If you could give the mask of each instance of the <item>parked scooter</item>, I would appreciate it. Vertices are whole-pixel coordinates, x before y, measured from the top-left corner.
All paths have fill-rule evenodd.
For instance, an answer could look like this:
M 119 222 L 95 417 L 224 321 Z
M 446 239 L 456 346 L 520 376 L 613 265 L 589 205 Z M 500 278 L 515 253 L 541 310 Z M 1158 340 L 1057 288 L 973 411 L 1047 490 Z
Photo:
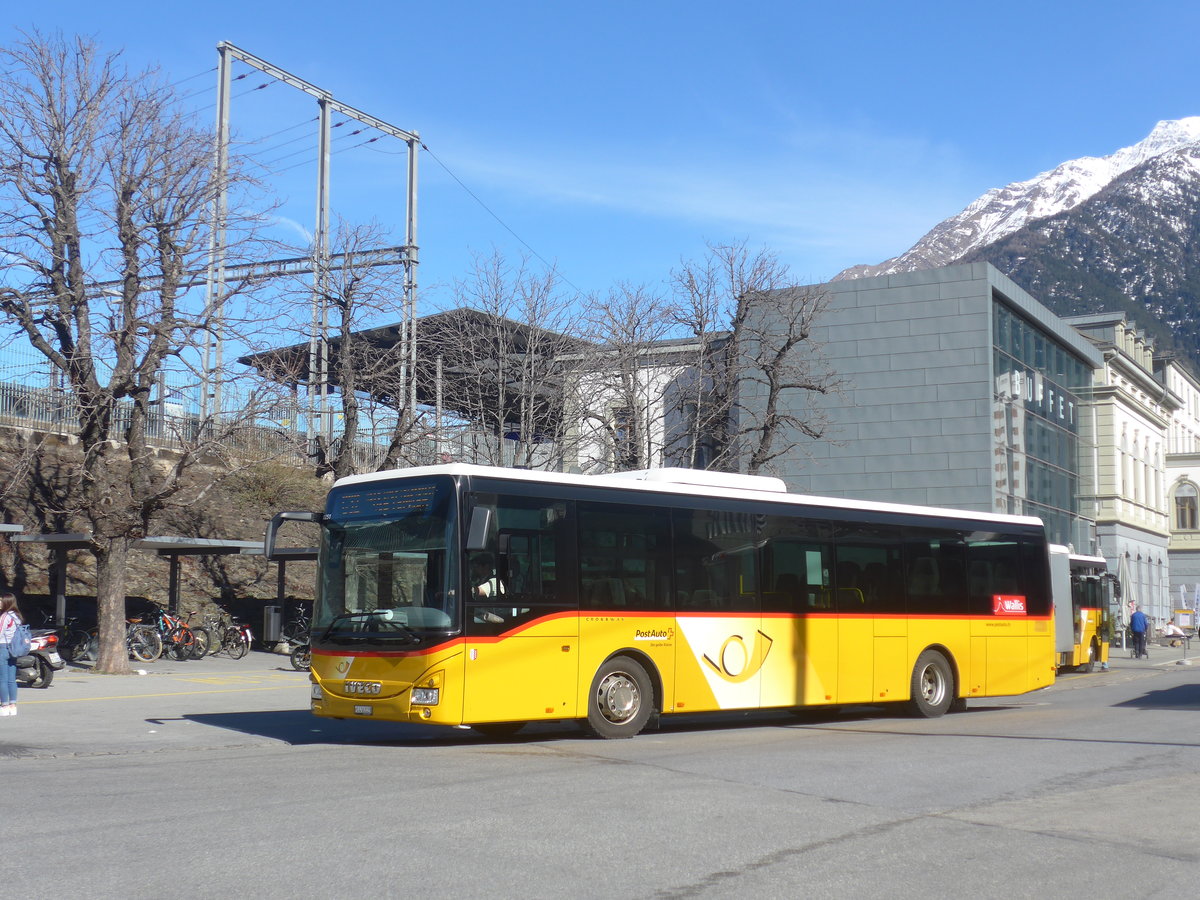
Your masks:
M 59 636 L 53 629 L 33 629 L 30 651 L 16 660 L 17 671 L 16 676 L 18 684 L 36 688 L 47 688 L 52 683 L 54 672 L 63 668 L 64 663 L 58 651 Z
M 299 643 L 293 646 L 290 655 L 290 660 L 293 667 L 299 671 L 308 671 L 311 666 L 311 661 L 310 644 L 306 639 L 303 643 Z

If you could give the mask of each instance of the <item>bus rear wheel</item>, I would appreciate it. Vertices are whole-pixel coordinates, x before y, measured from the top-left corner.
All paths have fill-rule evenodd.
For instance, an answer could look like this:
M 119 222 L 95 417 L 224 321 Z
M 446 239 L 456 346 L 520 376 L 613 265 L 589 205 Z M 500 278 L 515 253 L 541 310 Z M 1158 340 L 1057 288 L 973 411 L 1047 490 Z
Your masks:
M 1081 664 L 1077 667 L 1077 671 L 1084 673 L 1092 673 L 1094 668 L 1097 655 L 1096 645 L 1093 643 L 1088 645 L 1086 661 Z
M 919 656 L 912 674 L 910 708 L 915 715 L 930 718 L 940 717 L 948 711 L 955 698 L 953 674 L 949 663 L 941 653 L 935 650 L 926 650 Z
M 597 737 L 609 739 L 629 738 L 639 733 L 647 724 L 654 707 L 653 689 L 649 676 L 642 665 L 628 657 L 616 657 L 605 662 L 598 670 L 592 682 L 588 700 L 587 725 Z

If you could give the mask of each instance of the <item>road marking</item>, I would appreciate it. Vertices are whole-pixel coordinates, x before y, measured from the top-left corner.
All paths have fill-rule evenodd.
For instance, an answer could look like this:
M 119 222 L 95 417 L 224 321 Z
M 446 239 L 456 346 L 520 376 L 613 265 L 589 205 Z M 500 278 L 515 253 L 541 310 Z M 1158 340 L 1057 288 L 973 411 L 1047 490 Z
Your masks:
M 72 703 L 106 700 L 129 700 L 207 694 L 240 693 L 299 689 L 303 685 L 292 684 L 255 687 L 146 693 L 137 693 L 121 696 L 80 697 L 72 698 L 37 700 L 29 700 L 21 699 L 21 705 L 42 705 Z
M 178 676 L 184 681 L 201 684 L 255 684 L 260 683 L 264 680 L 286 680 L 290 683 L 295 683 L 295 676 L 284 674 L 280 675 L 252 676 L 238 675 L 223 676 L 217 675 L 200 677 L 188 676 Z

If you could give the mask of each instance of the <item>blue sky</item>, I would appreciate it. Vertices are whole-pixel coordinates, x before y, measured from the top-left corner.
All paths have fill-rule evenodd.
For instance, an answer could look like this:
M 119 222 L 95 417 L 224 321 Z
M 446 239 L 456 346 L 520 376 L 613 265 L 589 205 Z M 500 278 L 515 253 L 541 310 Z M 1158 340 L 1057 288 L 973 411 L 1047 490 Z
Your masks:
M 846 266 L 892 257 L 989 188 L 1028 178 L 1072 157 L 1109 154 L 1144 137 L 1159 120 L 1200 114 L 1194 39 L 1200 31 L 1200 3 L 1014 2 L 1003 4 L 860 2 L 609 2 L 586 4 L 521 2 L 364 3 L 258 2 L 185 4 L 57 0 L 40 6 L 6 4 L 7 43 L 26 27 L 94 35 L 106 48 L 123 48 L 134 65 L 158 62 L 201 109 L 212 100 L 217 41 L 226 40 L 331 92 L 337 99 L 421 136 L 419 227 L 423 305 L 444 303 L 452 280 L 465 274 L 473 253 L 536 254 L 579 290 L 603 292 L 618 281 L 655 284 L 683 257 L 699 257 L 707 241 L 743 240 L 775 250 L 802 282 L 824 281 Z M 403 145 L 383 140 L 333 155 L 333 212 L 351 221 L 377 220 L 401 235 Z M 296 125 L 270 141 L 248 145 L 270 160 L 313 144 L 280 142 L 312 133 L 303 123 L 316 114 L 312 99 L 281 85 L 236 96 L 270 79 L 254 74 L 234 87 L 233 127 L 248 142 Z M 282 199 L 280 229 L 300 235 L 314 220 L 313 152 L 276 162 L 268 179 Z

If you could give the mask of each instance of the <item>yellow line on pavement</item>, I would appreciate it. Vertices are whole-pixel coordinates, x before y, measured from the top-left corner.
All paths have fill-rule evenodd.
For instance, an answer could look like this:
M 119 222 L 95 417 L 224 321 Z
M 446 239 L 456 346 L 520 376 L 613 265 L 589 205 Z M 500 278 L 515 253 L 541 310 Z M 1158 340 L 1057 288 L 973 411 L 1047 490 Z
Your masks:
M 292 684 L 290 685 L 277 685 L 258 687 L 200 690 L 148 693 L 137 693 L 121 696 L 79 697 L 73 698 L 38 700 L 27 700 L 22 697 L 20 701 L 21 705 L 38 705 L 74 703 L 103 700 L 124 700 L 154 698 L 203 694 L 213 694 L 276 691 L 290 689 L 298 689 L 302 685 Z

